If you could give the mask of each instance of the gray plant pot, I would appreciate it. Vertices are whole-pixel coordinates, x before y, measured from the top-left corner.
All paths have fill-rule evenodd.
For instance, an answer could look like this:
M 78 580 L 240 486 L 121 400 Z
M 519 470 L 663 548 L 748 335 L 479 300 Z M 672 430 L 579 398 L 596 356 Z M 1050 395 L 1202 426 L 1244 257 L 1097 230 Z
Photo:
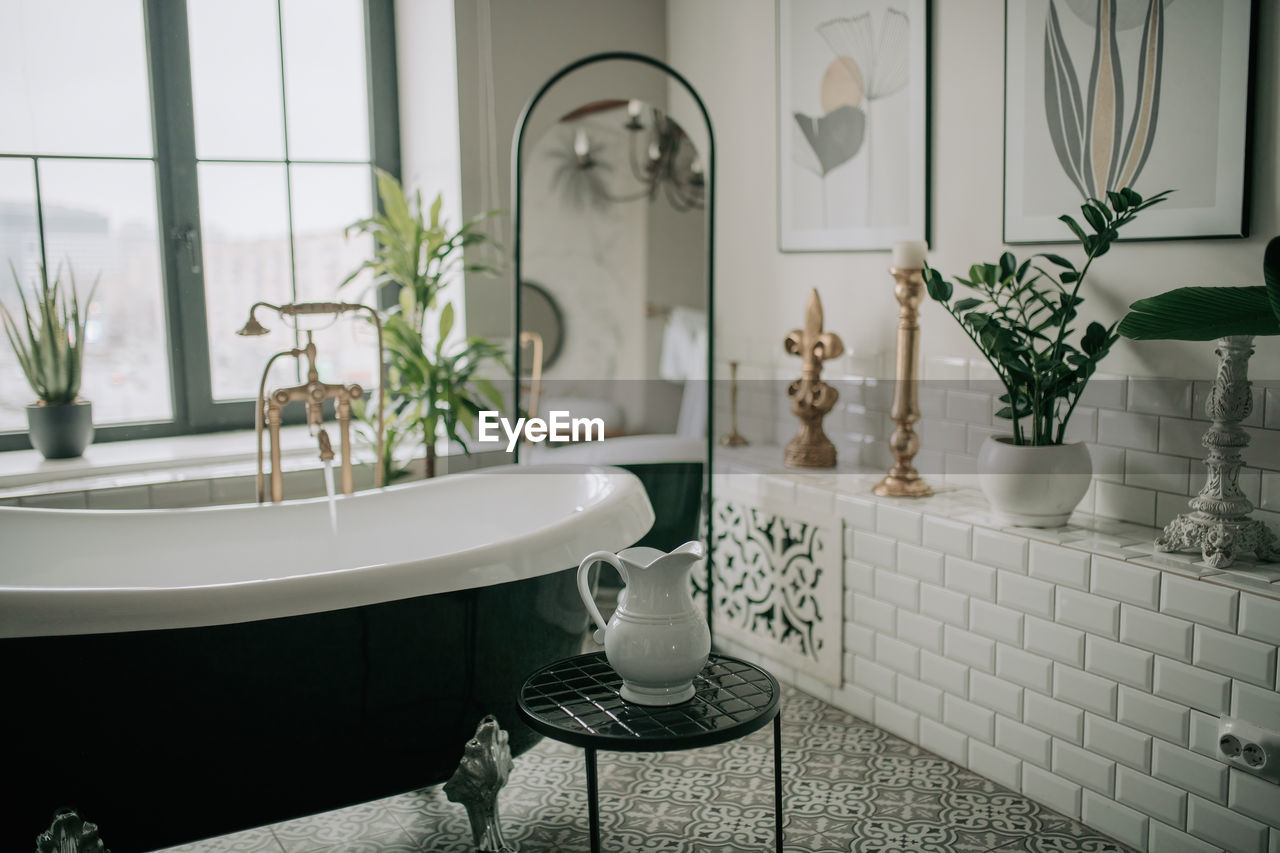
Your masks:
M 47 459 L 78 458 L 90 443 L 94 433 L 91 402 L 77 401 L 69 404 L 34 404 L 26 407 L 31 444 Z

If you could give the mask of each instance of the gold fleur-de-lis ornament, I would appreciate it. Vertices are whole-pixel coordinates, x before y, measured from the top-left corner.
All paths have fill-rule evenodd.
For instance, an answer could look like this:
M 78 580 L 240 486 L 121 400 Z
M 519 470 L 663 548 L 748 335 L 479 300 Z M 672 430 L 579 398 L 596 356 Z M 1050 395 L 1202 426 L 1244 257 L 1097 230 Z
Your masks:
M 785 447 L 784 462 L 788 467 L 829 468 L 836 466 L 836 448 L 823 431 L 822 419 L 834 406 L 838 398 L 837 390 L 821 380 L 822 362 L 842 355 L 845 347 L 837 334 L 823 331 L 823 310 L 817 290 L 812 289 L 806 307 L 804 328 L 791 331 L 784 340 L 784 351 L 802 358 L 802 378 L 789 384 L 787 392 L 791 401 L 790 408 L 800 422 L 800 430 Z

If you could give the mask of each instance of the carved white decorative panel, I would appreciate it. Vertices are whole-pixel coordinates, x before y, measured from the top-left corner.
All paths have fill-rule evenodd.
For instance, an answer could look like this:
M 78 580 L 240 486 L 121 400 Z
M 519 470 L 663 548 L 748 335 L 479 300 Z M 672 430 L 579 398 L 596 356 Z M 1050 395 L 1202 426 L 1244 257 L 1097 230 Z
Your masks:
M 781 509 L 759 498 L 742 498 L 732 495 L 715 498 L 712 516 L 715 634 L 738 642 L 837 687 L 841 680 L 843 606 L 841 565 L 842 525 L 837 516 L 812 512 L 791 506 Z

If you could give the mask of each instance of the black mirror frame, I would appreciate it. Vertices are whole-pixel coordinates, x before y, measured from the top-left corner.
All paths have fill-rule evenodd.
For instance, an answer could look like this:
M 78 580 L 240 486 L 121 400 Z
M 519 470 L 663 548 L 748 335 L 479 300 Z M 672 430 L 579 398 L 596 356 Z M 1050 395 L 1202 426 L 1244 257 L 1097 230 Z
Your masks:
M 513 263 L 515 304 L 512 340 L 518 341 L 521 328 L 521 308 L 518 285 L 522 280 L 522 240 L 523 196 L 521 181 L 521 166 L 527 126 L 534 109 L 554 85 L 568 75 L 586 66 L 611 61 L 631 61 L 657 69 L 678 82 L 691 97 L 701 113 L 707 132 L 707 150 L 705 154 L 707 180 L 705 218 L 708 349 L 707 354 L 707 390 L 706 461 L 703 494 L 704 535 L 708 551 L 706 581 L 706 619 L 714 634 L 713 611 L 712 530 L 712 468 L 714 448 L 714 295 L 716 148 L 713 128 L 709 113 L 701 97 L 685 77 L 665 62 L 647 55 L 628 51 L 609 51 L 586 56 L 563 67 L 544 82 L 525 105 L 517 121 L 512 145 Z M 514 346 L 512 357 L 513 379 L 512 399 L 518 407 L 520 391 L 520 347 Z

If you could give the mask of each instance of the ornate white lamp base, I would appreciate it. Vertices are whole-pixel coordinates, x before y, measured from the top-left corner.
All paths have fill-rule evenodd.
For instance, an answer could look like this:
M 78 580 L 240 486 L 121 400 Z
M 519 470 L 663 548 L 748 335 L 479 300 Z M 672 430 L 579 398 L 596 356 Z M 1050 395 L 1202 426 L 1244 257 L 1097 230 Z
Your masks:
M 1166 526 L 1162 534 L 1156 541 L 1157 550 L 1166 552 L 1200 550 L 1206 563 L 1216 569 L 1231 566 L 1239 554 L 1252 552 L 1261 561 L 1280 560 L 1280 540 L 1261 520 L 1224 521 L 1202 512 L 1182 513 Z
M 1252 395 L 1247 373 L 1248 361 L 1253 352 L 1251 335 L 1219 338 L 1215 352 L 1219 359 L 1217 374 L 1206 404 L 1206 413 L 1213 422 L 1201 440 L 1208 451 L 1205 461 L 1208 471 L 1207 481 L 1200 493 L 1188 502 L 1192 512 L 1181 514 L 1168 524 L 1155 543 L 1157 550 L 1165 552 L 1199 550 L 1207 564 L 1215 568 L 1229 567 L 1240 554 L 1253 552 L 1259 561 L 1280 560 L 1280 539 L 1261 521 L 1247 517 L 1254 507 L 1239 488 L 1238 477 L 1242 466 L 1241 451 L 1251 440 L 1240 424 L 1252 411 Z

